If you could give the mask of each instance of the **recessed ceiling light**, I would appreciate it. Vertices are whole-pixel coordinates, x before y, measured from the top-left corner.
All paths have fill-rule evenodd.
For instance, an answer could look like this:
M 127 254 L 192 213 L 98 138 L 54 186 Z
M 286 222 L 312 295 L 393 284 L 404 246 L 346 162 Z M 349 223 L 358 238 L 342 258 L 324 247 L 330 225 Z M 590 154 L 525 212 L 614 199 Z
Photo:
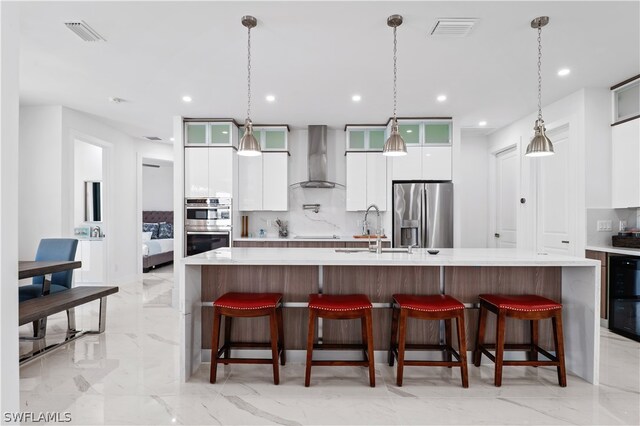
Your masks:
M 361 101 L 361 95 L 360 95 L 357 94 L 352 96 L 352 101 L 357 102 Z
M 447 96 L 445 95 L 440 95 L 436 97 L 439 102 L 444 102 L 447 98 Z
M 486 126 L 487 124 L 487 122 L 485 121 L 481 121 L 477 124 L 480 126 Z
M 411 129 L 407 129 L 406 132 L 407 133 L 412 133 L 412 130 Z
M 560 69 L 557 74 L 559 75 L 557 76 L 565 76 L 569 75 L 571 71 L 567 68 L 562 68 L 564 69 Z
M 222 131 L 222 134 L 228 134 L 228 131 Z
M 174 137 L 170 137 L 170 141 L 172 142 L 176 140 L 175 139 Z
M 189 96 L 186 95 L 182 97 L 182 99 L 183 101 L 188 103 L 192 101 L 192 98 Z
M 270 102 L 274 102 L 276 98 L 275 97 L 274 95 L 267 95 L 265 99 L 266 99 L 266 101 Z

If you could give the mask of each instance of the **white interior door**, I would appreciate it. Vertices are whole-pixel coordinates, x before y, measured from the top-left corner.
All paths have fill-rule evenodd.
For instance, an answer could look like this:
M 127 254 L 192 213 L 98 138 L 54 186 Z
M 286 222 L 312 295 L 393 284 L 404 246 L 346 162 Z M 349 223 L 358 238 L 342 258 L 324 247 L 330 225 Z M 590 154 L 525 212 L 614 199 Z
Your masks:
M 555 155 L 534 159 L 538 164 L 535 168 L 537 175 L 537 206 L 536 210 L 537 222 L 536 238 L 538 251 L 545 252 L 571 255 L 573 251 L 574 242 L 571 216 L 576 202 L 575 191 L 571 182 L 572 170 L 568 125 L 564 127 L 555 131 L 547 132 L 547 136 L 551 139 L 554 147 Z
M 497 153 L 495 162 L 496 168 L 495 174 L 496 180 L 495 233 L 494 234 L 495 246 L 505 248 L 515 248 L 517 243 L 517 220 L 519 165 L 519 159 L 516 148 L 514 147 L 507 150 Z

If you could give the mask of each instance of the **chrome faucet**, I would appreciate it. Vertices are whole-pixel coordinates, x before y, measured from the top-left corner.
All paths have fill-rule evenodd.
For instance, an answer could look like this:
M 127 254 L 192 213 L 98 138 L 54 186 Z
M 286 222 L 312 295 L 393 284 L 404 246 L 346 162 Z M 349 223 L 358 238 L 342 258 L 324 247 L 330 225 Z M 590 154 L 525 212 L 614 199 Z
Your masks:
M 376 242 L 373 247 L 369 242 L 369 250 L 374 251 L 379 254 L 382 253 L 381 229 L 380 218 L 380 213 L 379 209 L 375 204 L 371 204 L 367 209 L 365 213 L 364 220 L 364 225 L 366 228 L 366 234 L 370 235 L 370 231 L 368 227 L 367 220 L 370 209 L 375 209 L 377 215 L 376 228 L 375 232 L 376 236 Z

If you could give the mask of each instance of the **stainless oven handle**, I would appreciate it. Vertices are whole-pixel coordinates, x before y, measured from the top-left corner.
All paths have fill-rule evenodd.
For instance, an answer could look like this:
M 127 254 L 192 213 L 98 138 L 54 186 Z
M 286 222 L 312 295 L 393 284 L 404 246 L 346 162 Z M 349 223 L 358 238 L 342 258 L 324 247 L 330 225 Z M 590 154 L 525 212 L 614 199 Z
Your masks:
M 187 231 L 186 234 L 189 235 L 197 234 L 202 235 L 228 235 L 231 233 L 228 231 L 217 232 L 209 231 Z

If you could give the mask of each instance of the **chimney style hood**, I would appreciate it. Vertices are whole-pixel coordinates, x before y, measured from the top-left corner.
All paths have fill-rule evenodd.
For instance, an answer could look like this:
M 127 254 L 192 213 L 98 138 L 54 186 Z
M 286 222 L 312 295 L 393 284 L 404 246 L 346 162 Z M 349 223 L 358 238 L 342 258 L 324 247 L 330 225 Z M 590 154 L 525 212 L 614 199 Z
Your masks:
M 327 167 L 328 158 L 327 155 L 327 125 L 308 125 L 308 180 L 298 183 L 302 188 L 334 188 L 337 184 L 328 180 Z

